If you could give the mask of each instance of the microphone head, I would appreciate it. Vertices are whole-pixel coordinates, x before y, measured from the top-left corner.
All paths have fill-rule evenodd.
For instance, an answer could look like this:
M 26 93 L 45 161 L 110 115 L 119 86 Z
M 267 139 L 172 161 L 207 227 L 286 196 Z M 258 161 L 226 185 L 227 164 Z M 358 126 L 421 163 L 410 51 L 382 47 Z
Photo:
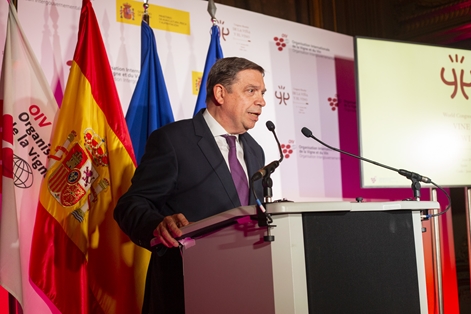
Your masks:
M 311 129 L 310 131 L 308 128 L 304 127 L 301 130 L 301 131 L 305 137 L 311 137 L 312 135 Z
M 266 122 L 266 127 L 267 127 L 269 131 L 274 131 L 275 127 L 275 126 L 272 121 L 271 122 L 270 120 Z

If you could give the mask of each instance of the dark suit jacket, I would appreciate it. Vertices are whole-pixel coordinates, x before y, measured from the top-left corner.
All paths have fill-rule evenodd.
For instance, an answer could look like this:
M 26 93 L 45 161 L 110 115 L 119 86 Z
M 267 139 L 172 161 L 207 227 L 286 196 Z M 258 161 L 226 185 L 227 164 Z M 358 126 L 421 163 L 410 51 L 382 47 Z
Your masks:
M 143 313 L 184 313 L 183 296 L 183 281 L 179 249 L 170 249 L 162 256 L 157 256 L 155 249 L 150 247 L 150 242 L 153 237 L 153 231 L 165 216 L 182 212 L 191 223 L 241 205 L 228 167 L 215 141 L 213 136 L 200 111 L 193 119 L 179 121 L 165 126 L 153 132 L 148 139 L 145 153 L 134 175 L 130 189 L 120 198 L 113 215 L 123 231 L 137 244 L 153 251 L 147 275 L 146 290 Z M 244 150 L 244 155 L 249 176 L 264 166 L 264 154 L 262 149 L 250 135 L 246 133 L 240 135 Z M 263 199 L 263 191 L 260 181 L 256 181 L 255 187 L 258 198 Z M 255 199 L 251 193 L 250 204 L 255 204 Z

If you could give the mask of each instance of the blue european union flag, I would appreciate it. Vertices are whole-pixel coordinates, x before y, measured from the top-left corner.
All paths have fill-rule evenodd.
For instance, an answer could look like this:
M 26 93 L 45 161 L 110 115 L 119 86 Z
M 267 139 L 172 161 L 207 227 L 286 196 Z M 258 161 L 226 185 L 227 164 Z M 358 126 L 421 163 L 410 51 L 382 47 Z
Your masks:
M 206 96 L 206 87 L 207 77 L 211 68 L 217 60 L 223 58 L 223 53 L 220 45 L 219 30 L 218 25 L 213 25 L 211 29 L 211 38 L 204 69 L 202 80 L 200 86 L 194 113 L 195 116 L 202 108 L 206 108 L 206 102 L 205 104 Z
M 149 135 L 156 129 L 174 121 L 174 118 L 162 70 L 157 51 L 155 37 L 152 29 L 146 22 L 142 21 L 141 28 L 141 65 L 140 74 L 126 115 L 126 119 L 137 163 L 139 164 L 145 149 L 146 142 Z

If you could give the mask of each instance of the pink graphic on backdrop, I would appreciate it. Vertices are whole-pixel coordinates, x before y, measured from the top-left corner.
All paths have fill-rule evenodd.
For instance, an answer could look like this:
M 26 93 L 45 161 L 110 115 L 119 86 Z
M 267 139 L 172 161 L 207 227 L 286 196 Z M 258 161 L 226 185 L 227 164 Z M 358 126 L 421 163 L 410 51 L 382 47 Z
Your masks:
M 337 96 L 333 97 L 330 97 L 327 99 L 331 108 L 332 111 L 336 111 L 338 107 L 338 101 Z
M 227 38 L 230 34 L 230 30 L 228 27 L 224 27 L 225 21 L 216 19 L 215 21 L 217 24 L 219 31 L 219 35 L 225 42 L 226 40 L 226 36 Z
M 275 36 L 274 39 L 275 43 L 279 52 L 283 51 L 284 48 L 286 48 L 288 42 L 287 35 L 285 34 L 283 34 L 279 37 Z
M 286 91 L 285 93 L 285 86 L 278 86 L 278 91 L 275 91 L 274 96 L 275 94 L 275 98 L 279 100 L 279 103 L 277 104 L 281 105 L 282 103 L 287 106 L 287 102 L 286 101 L 290 99 L 290 93 Z
M 454 88 L 452 93 L 450 96 L 453 100 L 457 94 L 458 90 L 458 85 L 459 87 L 461 92 L 464 97 L 468 100 L 469 98 L 465 90 L 465 87 L 471 87 L 471 82 L 465 82 L 464 79 L 464 70 L 462 69 L 461 68 L 459 77 L 460 75 L 459 83 L 455 68 L 451 69 L 453 79 L 449 81 L 445 77 L 444 72 L 445 74 L 445 67 L 441 68 L 440 76 L 443 83 L 449 86 L 453 86 Z M 453 56 L 449 55 L 449 58 L 452 63 L 458 63 L 462 64 L 464 61 L 465 57 L 463 55 L 461 58 L 456 54 L 453 59 Z
M 294 151 L 293 152 L 294 147 L 290 144 L 281 144 L 282 152 L 285 159 L 288 159 L 292 155 Z M 294 143 L 294 141 L 293 140 L 289 140 L 289 143 Z

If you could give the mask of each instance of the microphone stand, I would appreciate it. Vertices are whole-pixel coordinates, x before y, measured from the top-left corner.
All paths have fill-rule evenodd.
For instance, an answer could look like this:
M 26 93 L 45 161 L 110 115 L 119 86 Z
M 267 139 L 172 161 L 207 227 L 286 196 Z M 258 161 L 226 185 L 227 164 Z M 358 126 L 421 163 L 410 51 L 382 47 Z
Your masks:
M 274 237 L 271 233 L 272 228 L 276 227 L 276 225 L 272 225 L 273 220 L 270 214 L 266 210 L 266 202 L 262 204 L 257 197 L 253 185 L 254 179 L 253 181 L 253 177 L 250 181 L 250 186 L 253 193 L 255 197 L 257 202 L 256 211 L 256 219 L 259 227 L 266 227 L 266 235 L 263 236 L 264 242 L 274 242 Z M 267 173 L 263 178 L 262 183 L 264 190 L 264 194 L 267 195 L 267 193 L 272 193 L 271 189 L 272 181 L 270 177 L 270 173 Z
M 264 204 L 267 204 L 272 202 L 272 198 L 273 194 L 272 190 L 273 182 L 270 176 L 270 173 L 267 173 L 265 177 L 262 180 L 262 184 L 264 191 Z
M 265 242 L 274 242 L 274 237 L 271 233 L 271 229 L 277 226 L 271 224 L 273 221 L 270 214 L 266 212 L 262 212 L 260 208 L 257 207 L 257 214 L 258 222 L 259 226 L 263 226 L 267 228 L 266 234 L 263 238 Z M 272 198 L 273 194 L 272 190 L 273 182 L 270 176 L 272 174 L 268 171 L 267 174 L 263 177 L 262 181 L 262 185 L 264 190 L 264 201 L 263 205 L 266 209 L 267 204 L 272 202 Z
M 280 164 L 284 157 L 282 149 L 279 141 L 276 134 L 274 125 L 271 121 L 267 121 L 266 125 L 269 131 L 271 131 L 273 134 L 278 146 L 280 157 L 280 159 L 271 163 L 274 164 L 277 166 L 267 172 L 265 176 L 263 177 L 262 181 L 262 185 L 264 189 L 264 197 L 265 203 L 271 203 L 272 201 L 273 194 L 272 190 L 273 182 L 270 176 L 274 171 L 275 169 Z
M 272 225 L 273 220 L 270 215 L 265 209 L 267 204 L 272 202 L 273 193 L 272 190 L 273 182 L 271 178 L 271 173 L 273 173 L 283 159 L 283 153 L 279 141 L 275 132 L 275 127 L 272 121 L 267 121 L 266 126 L 270 132 L 272 132 L 274 136 L 278 146 L 280 154 L 280 159 L 271 163 L 263 168 L 251 178 L 250 183 L 252 190 L 257 201 L 257 219 L 259 227 L 267 227 L 267 234 L 263 237 L 265 242 L 274 242 L 274 236 L 270 234 L 272 228 L 276 227 L 276 225 Z M 262 173 L 262 184 L 264 196 L 264 204 L 260 203 L 260 202 L 256 196 L 253 187 L 253 182 L 259 178 Z
M 420 181 L 415 177 L 417 176 L 412 176 L 409 178 L 411 181 L 411 189 L 412 187 L 414 197 L 412 198 L 416 201 L 420 201 L 421 195 L 421 191 L 420 193 L 421 186 Z
M 313 139 L 323 145 L 333 150 L 338 152 L 375 165 L 391 170 L 400 174 L 404 176 L 412 181 L 411 186 L 414 195 L 413 200 L 420 201 L 421 194 L 420 193 L 421 186 L 420 182 L 429 183 L 434 184 L 430 178 L 426 177 L 410 171 L 402 169 L 397 169 L 381 163 L 347 152 L 331 146 L 323 142 L 314 136 L 311 131 L 307 127 L 303 127 L 301 131 L 305 137 Z

